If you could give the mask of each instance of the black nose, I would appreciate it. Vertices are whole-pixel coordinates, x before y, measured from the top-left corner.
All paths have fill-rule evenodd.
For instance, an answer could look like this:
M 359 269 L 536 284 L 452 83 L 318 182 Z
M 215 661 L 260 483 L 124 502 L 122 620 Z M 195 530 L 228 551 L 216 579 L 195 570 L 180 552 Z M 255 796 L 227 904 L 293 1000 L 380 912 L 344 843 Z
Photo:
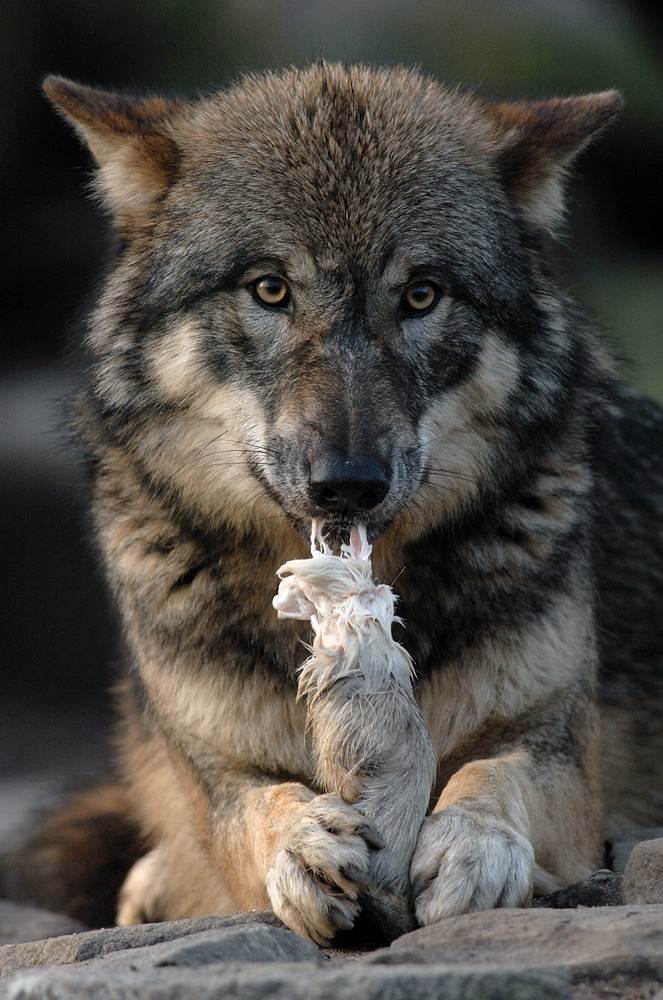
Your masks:
M 334 513 L 349 514 L 367 511 L 378 505 L 385 497 L 389 488 L 389 476 L 384 467 L 374 459 L 346 459 L 333 455 L 327 455 L 312 462 L 310 478 L 310 495 L 317 506 Z

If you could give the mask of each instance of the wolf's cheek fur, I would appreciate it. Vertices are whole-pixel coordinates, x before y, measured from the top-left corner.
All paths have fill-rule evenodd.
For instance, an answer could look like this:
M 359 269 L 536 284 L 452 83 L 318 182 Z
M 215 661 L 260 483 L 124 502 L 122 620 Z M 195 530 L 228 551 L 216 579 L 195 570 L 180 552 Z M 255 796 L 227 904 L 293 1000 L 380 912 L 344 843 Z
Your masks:
M 460 513 L 478 499 L 482 485 L 490 474 L 501 446 L 507 437 L 504 419 L 507 415 L 510 397 L 517 387 L 521 368 L 517 351 L 513 346 L 495 334 L 486 332 L 472 374 L 459 385 L 442 392 L 434 398 L 424 412 L 418 427 L 418 433 L 426 475 L 410 514 L 417 524 L 425 528 Z
M 280 510 L 252 474 L 248 455 L 264 453 L 264 419 L 258 399 L 248 389 L 225 384 L 191 405 L 185 414 L 180 414 L 151 423 L 137 443 L 135 457 L 157 488 L 172 494 L 174 502 L 202 514 L 209 522 L 231 524 L 239 530 L 250 530 L 255 523 L 277 516 Z
M 197 511 L 212 523 L 231 523 L 239 530 L 248 530 L 254 522 L 278 516 L 279 508 L 253 475 L 252 462 L 265 457 L 267 446 L 267 419 L 261 393 L 245 381 L 211 377 L 201 345 L 202 334 L 194 317 L 186 317 L 154 342 L 147 352 L 147 370 L 153 393 L 166 404 L 156 418 L 152 415 L 135 443 L 136 459 L 150 481 L 185 508 Z

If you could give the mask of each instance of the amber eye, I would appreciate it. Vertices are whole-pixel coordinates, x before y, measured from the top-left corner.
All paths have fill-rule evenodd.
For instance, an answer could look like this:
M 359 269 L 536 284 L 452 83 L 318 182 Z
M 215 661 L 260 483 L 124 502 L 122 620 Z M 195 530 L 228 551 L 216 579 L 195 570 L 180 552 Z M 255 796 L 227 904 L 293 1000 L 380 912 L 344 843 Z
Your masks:
M 439 294 L 436 286 L 432 283 L 428 281 L 416 281 L 407 286 L 403 293 L 402 302 L 406 312 L 411 313 L 421 313 L 430 309 L 436 302 Z
M 255 298 L 263 305 L 274 308 L 283 308 L 289 305 L 290 299 L 290 291 L 288 286 L 284 280 L 275 276 L 268 275 L 257 280 L 252 287 Z

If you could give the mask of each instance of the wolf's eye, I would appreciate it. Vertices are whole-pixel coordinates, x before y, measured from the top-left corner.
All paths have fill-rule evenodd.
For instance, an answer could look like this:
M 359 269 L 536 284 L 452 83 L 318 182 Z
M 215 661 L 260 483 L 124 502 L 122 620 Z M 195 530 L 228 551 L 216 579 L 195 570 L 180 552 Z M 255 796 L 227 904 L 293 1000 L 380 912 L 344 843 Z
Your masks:
M 283 308 L 288 306 L 290 301 L 290 291 L 288 286 L 285 281 L 275 276 L 268 275 L 259 279 L 253 283 L 252 289 L 254 296 L 259 303 L 266 306 L 274 308 Z
M 426 281 L 416 281 L 407 286 L 404 291 L 402 297 L 402 306 L 405 312 L 411 315 L 424 312 L 430 309 L 436 303 L 439 296 L 439 290 L 432 282 Z

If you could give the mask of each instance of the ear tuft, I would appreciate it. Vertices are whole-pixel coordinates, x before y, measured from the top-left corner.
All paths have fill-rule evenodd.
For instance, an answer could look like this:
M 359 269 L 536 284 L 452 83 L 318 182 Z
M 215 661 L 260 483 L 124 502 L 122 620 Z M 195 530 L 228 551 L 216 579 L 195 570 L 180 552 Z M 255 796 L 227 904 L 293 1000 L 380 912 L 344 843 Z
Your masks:
M 139 99 L 81 85 L 57 76 L 48 76 L 43 83 L 44 93 L 76 129 L 91 151 L 99 166 L 96 186 L 119 226 L 125 230 L 131 230 L 148 218 L 176 174 L 180 154 L 171 129 L 171 120 L 182 105 L 159 97 Z
M 538 225 L 553 230 L 562 219 L 564 211 L 563 189 L 566 170 L 575 157 L 623 108 L 623 99 L 616 90 L 582 96 L 539 101 L 487 105 L 485 111 L 502 132 L 502 147 L 498 159 L 498 166 L 505 186 L 525 215 Z

